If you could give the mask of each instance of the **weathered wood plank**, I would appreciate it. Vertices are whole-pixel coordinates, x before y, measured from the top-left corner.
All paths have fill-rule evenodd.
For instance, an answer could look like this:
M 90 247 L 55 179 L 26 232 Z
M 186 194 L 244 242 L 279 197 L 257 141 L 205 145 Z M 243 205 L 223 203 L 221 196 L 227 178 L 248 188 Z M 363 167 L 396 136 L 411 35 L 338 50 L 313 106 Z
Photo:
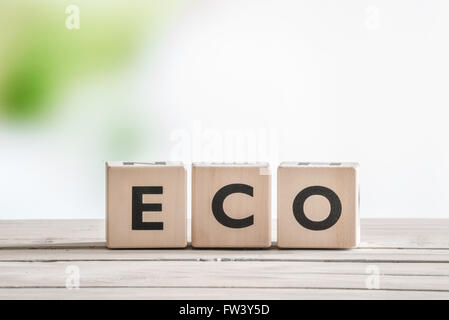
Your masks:
M 348 298 L 391 299 L 449 299 L 449 220 L 423 220 L 383 219 L 379 220 L 362 220 L 362 247 L 354 250 L 280 250 L 274 247 L 268 250 L 109 250 L 104 248 L 104 220 L 60 220 L 0 221 L 0 299 L 42 299 L 46 298 L 69 299 L 88 298 L 199 299 L 203 298 L 226 299 L 231 296 L 236 299 L 263 299 L 268 298 L 291 299 L 343 299 Z M 69 264 L 79 266 L 81 275 L 81 288 L 77 290 L 65 290 L 66 268 Z M 373 270 L 379 270 L 379 287 L 383 290 L 367 290 L 367 280 L 373 277 Z
M 12 248 L 16 247 L 31 248 L 59 247 L 64 248 L 104 247 L 105 235 L 105 225 L 104 220 L 93 220 L 0 220 L 0 248 Z M 449 219 L 361 219 L 361 248 L 422 248 L 449 249 Z M 276 239 L 276 224 L 273 220 L 273 239 Z
M 105 221 L 100 219 L 84 219 L 82 220 L 0 220 L 0 248 L 11 247 L 39 248 L 40 247 L 105 247 Z
M 230 297 L 237 300 L 260 299 L 266 299 L 289 300 L 297 299 L 301 300 L 318 299 L 383 299 L 415 299 L 419 300 L 426 299 L 449 299 L 448 292 L 416 291 L 374 290 L 352 290 L 330 289 L 276 289 L 270 288 L 266 289 L 242 288 L 111 288 L 107 288 L 87 288 L 73 289 L 69 290 L 64 288 L 28 288 L 0 289 L 0 299 L 30 299 L 34 300 L 45 299 L 55 299 L 59 300 L 66 299 L 162 299 L 166 300 L 173 299 L 195 300 L 202 299 L 215 299 L 226 300 Z
M 124 261 L 260 261 L 286 261 L 347 262 L 368 262 L 372 263 L 383 262 L 402 262 L 417 263 L 421 262 L 442 263 L 449 263 L 449 250 L 433 249 L 374 249 L 364 248 L 349 250 L 279 250 L 275 248 L 267 250 L 199 250 L 193 249 L 169 250 L 165 249 L 155 250 L 111 250 L 103 248 L 89 248 L 85 249 L 0 249 L 0 261 L 18 262 L 79 261 L 111 261 L 115 260 Z
M 449 219 L 361 219 L 361 228 L 362 232 L 361 237 L 362 242 L 360 247 L 375 248 L 422 248 L 440 248 L 449 249 Z
M 381 263 L 377 264 L 361 263 L 278 262 L 225 262 L 207 261 L 203 262 L 181 261 L 101 261 L 91 262 L 79 261 L 75 263 L 65 262 L 0 262 L 0 288 L 23 287 L 64 287 L 67 279 L 66 268 L 70 265 L 76 265 L 80 272 L 80 282 L 82 287 L 217 287 L 230 288 L 234 287 L 247 288 L 294 288 L 307 289 L 311 288 L 334 289 L 367 289 L 367 281 L 373 280 L 373 268 L 379 273 L 379 289 L 396 290 L 416 290 L 449 291 L 449 264 L 443 263 L 436 264 L 416 263 Z

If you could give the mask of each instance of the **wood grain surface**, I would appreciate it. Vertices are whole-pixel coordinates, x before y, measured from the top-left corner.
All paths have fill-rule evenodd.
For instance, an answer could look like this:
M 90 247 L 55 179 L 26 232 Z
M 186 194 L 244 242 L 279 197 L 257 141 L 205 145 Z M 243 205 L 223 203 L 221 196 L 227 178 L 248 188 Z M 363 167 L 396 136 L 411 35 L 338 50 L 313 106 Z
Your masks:
M 190 246 L 186 249 L 110 250 L 105 247 L 105 220 L 32 220 L 0 221 L 0 299 L 224 299 L 231 297 L 237 299 L 449 299 L 449 220 L 390 219 L 372 220 L 361 219 L 361 244 L 359 248 L 350 250 L 315 250 L 279 249 L 274 245 L 268 249 L 219 249 L 194 249 Z M 66 284 L 69 270 L 74 266 L 79 270 L 80 288 L 67 289 Z M 276 223 L 272 223 L 274 240 L 276 240 Z

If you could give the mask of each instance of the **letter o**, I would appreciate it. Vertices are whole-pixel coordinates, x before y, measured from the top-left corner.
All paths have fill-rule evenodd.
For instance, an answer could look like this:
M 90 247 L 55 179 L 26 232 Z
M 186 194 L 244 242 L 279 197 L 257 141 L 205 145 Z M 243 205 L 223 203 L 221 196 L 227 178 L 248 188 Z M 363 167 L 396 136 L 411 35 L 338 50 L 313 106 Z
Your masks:
M 316 231 L 325 230 L 331 227 L 336 224 L 339 219 L 341 215 L 342 207 L 341 202 L 339 198 L 335 192 L 328 188 L 321 186 L 312 186 L 304 189 L 296 195 L 293 204 L 293 213 L 296 219 L 300 225 L 307 229 Z M 304 212 L 304 204 L 307 199 L 313 195 L 320 195 L 325 197 L 329 201 L 331 209 L 329 214 L 327 218 L 321 221 L 314 221 L 307 218 Z

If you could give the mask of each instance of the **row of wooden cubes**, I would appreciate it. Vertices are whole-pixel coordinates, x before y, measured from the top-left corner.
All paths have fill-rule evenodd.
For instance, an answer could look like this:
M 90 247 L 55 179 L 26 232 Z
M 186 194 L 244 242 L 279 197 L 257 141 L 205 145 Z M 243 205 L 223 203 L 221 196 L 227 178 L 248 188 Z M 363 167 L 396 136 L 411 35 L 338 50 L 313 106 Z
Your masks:
M 281 248 L 352 248 L 357 246 L 359 241 L 359 196 L 357 163 L 321 163 L 283 162 L 278 166 L 277 197 L 277 246 Z M 175 162 L 114 162 L 106 162 L 106 235 L 108 248 L 181 248 L 187 246 L 187 174 L 183 164 Z M 271 246 L 271 173 L 268 163 L 225 164 L 221 163 L 193 163 L 192 171 L 192 246 L 199 248 L 266 248 Z

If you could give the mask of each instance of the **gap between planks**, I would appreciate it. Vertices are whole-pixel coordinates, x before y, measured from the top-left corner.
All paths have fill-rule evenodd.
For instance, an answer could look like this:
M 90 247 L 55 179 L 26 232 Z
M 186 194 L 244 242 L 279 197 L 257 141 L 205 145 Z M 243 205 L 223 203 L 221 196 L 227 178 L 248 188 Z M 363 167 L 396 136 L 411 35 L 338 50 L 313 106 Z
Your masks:
M 447 294 L 439 292 L 419 291 L 364 290 L 320 289 L 253 289 L 235 288 L 237 289 L 223 288 L 216 289 L 214 288 L 196 289 L 186 288 L 112 288 L 84 288 L 68 290 L 65 288 L 47 288 L 43 290 L 39 288 L 26 288 L 0 289 L 0 299 L 99 299 L 100 296 L 103 299 L 222 299 L 227 300 L 231 295 L 235 300 L 256 299 L 278 299 L 282 300 L 301 299 L 334 299 L 337 297 L 343 299 L 447 299 Z
M 103 248 L 105 244 L 105 221 L 100 219 L 89 219 L 87 220 L 0 220 L 0 248 Z M 360 248 L 395 248 L 436 249 L 445 250 L 449 249 L 449 219 L 361 219 L 361 243 Z M 276 220 L 272 224 L 272 238 L 276 241 Z
M 117 289 L 121 290 L 126 289 L 172 289 L 176 290 L 183 289 L 191 289 L 196 291 L 192 296 L 186 299 L 193 299 L 197 292 L 202 289 L 222 289 L 220 290 L 229 289 L 238 290 L 251 289 L 256 293 L 261 290 L 308 290 L 323 291 L 330 290 L 344 292 L 352 291 L 373 293 L 378 292 L 393 292 L 400 293 L 404 292 L 421 293 L 440 293 L 445 295 L 440 297 L 449 300 L 449 290 L 437 289 L 405 289 L 395 288 L 369 289 L 355 288 L 333 287 L 297 287 L 293 286 L 289 287 L 253 286 L 244 287 L 244 286 L 239 287 L 227 286 L 87 286 L 78 288 L 80 291 L 85 292 L 90 289 Z M 41 294 L 53 289 L 65 290 L 60 292 L 62 293 L 68 291 L 67 287 L 61 286 L 25 286 L 21 287 L 13 286 L 10 287 L 6 286 L 0 286 L 0 291 L 11 292 L 10 290 L 39 289 Z M 269 299 L 278 299 L 270 294 Z M 336 296 L 331 299 L 342 299 Z M 224 299 L 228 299 L 230 297 L 224 297 Z M 298 299 L 290 297 L 289 299 Z M 101 300 L 105 297 L 101 296 Z M 371 295 L 368 299 L 372 299 Z M 75 290 L 77 289 L 73 288 L 71 289 Z M 36 295 L 35 298 L 39 298 Z M 322 299 L 323 297 L 318 298 Z
M 111 250 L 103 249 L 0 249 L 0 261 L 8 262 L 42 262 L 65 261 L 189 261 L 221 261 L 225 262 L 236 261 L 271 262 L 275 261 L 308 262 L 341 262 L 382 263 L 386 262 L 403 263 L 449 263 L 449 250 L 429 249 L 425 250 L 409 249 L 368 249 L 364 248 L 349 250 L 242 250 L 194 250 L 190 249 L 180 250 L 155 249 L 149 250 Z

